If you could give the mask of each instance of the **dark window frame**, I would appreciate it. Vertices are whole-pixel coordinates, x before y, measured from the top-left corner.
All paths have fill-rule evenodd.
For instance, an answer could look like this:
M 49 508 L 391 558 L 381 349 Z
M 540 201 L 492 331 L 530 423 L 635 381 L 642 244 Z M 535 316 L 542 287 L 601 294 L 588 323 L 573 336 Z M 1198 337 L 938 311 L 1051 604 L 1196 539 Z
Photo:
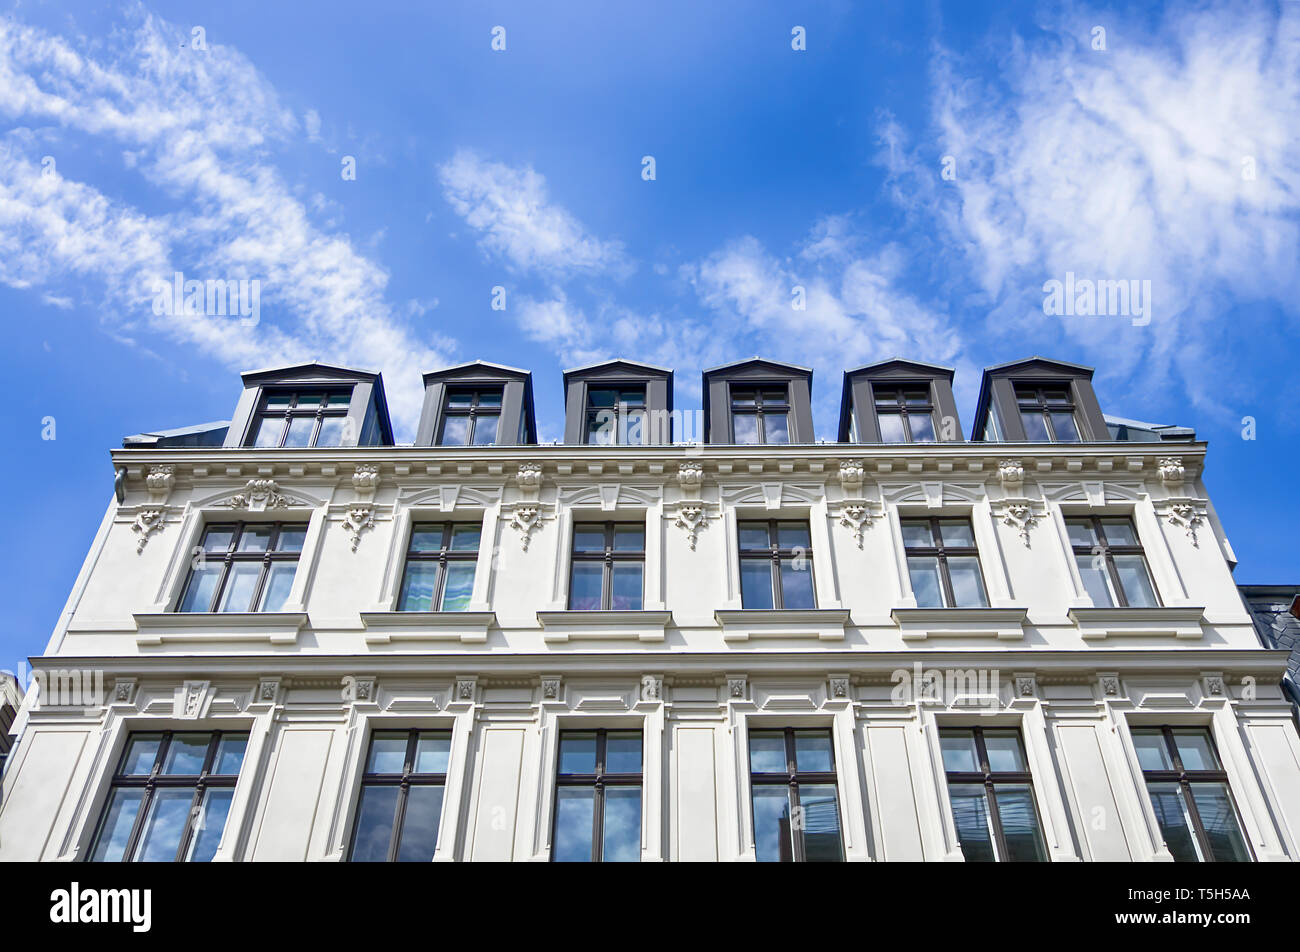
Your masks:
M 908 546 L 904 535 L 904 561 L 910 557 L 937 559 L 942 591 L 946 608 L 969 607 L 988 607 L 988 585 L 985 576 L 972 520 L 962 517 L 929 517 L 901 516 L 900 524 L 925 522 L 929 525 L 933 546 L 919 547 Z M 957 606 L 947 561 L 949 557 L 974 557 L 980 574 L 980 580 L 985 602 L 984 606 Z M 939 524 L 945 521 L 963 521 L 971 530 L 973 546 L 945 546 Z
M 402 774 L 371 773 L 364 769 L 359 786 L 348 849 L 348 861 L 352 863 L 359 829 L 360 807 L 367 787 L 395 786 L 399 788 L 386 862 L 396 862 L 400 846 L 408 795 L 411 786 L 443 786 L 444 808 L 448 773 L 416 773 L 414 767 L 420 735 L 444 735 L 451 741 L 453 732 L 449 729 L 429 728 L 412 728 L 407 731 L 407 743 Z M 376 735 L 382 733 L 401 733 L 401 728 L 377 727 L 372 731 L 363 763 L 368 766 Z M 440 818 L 435 848 L 442 838 L 443 830 Z
M 1148 725 L 1138 724 L 1130 726 L 1130 732 L 1160 730 L 1174 770 L 1155 770 L 1141 769 L 1149 800 L 1151 783 L 1177 783 L 1181 799 L 1192 825 L 1192 831 L 1202 852 L 1202 862 L 1221 862 L 1215 856 L 1191 789 L 1193 783 L 1222 783 L 1232 806 L 1237 827 L 1251 861 L 1256 861 L 1254 851 L 1241 818 L 1241 814 L 1212 729 L 1199 725 Z M 1209 741 L 1210 749 L 1219 765 L 1218 770 L 1188 770 L 1184 767 L 1173 732 L 1177 728 L 1203 730 Z
M 588 381 L 584 388 L 584 424 L 583 439 L 584 445 L 602 446 L 639 445 L 626 443 L 627 431 L 632 414 L 642 413 L 642 427 L 647 426 L 649 418 L 648 403 L 648 386 L 643 383 L 622 384 L 617 382 L 605 383 Z M 614 414 L 613 442 L 608 444 L 592 442 L 592 428 L 599 425 L 599 414 L 609 412 Z M 612 406 L 594 406 L 591 397 L 593 391 L 614 391 L 618 396 Z M 624 392 L 639 393 L 639 402 L 624 400 Z M 642 443 L 647 439 L 647 434 L 642 433 Z
M 304 550 L 284 552 L 276 551 L 282 531 L 287 528 L 302 529 L 305 536 L 309 528 L 308 522 L 286 521 L 267 522 L 247 521 L 233 523 L 219 522 L 205 525 L 199 537 L 199 548 L 204 566 L 218 560 L 223 564 L 222 573 L 206 611 L 192 614 L 218 613 L 234 564 L 260 562 L 262 566 L 256 586 L 250 600 L 250 606 L 260 605 L 270 573 L 271 565 L 276 562 L 291 562 L 298 565 Z M 245 530 L 251 527 L 267 527 L 272 527 L 272 533 L 265 552 L 238 552 L 237 548 Z M 233 529 L 231 541 L 224 554 L 209 552 L 203 544 L 211 531 Z M 192 563 L 176 601 L 175 609 L 179 614 L 195 575 L 196 568 Z M 262 613 L 259 607 L 250 607 L 247 612 Z
M 1128 516 L 1066 515 L 1067 541 L 1069 524 L 1073 522 L 1090 522 L 1098 542 L 1094 546 L 1070 545 L 1074 555 L 1099 556 L 1104 559 L 1113 594 L 1117 597 L 1118 607 L 1130 607 L 1129 603 L 1114 561 L 1114 555 L 1135 555 L 1140 556 L 1158 608 L 1164 606 L 1140 540 L 1135 522 Z M 1135 545 L 1121 545 L 1108 543 L 1104 530 L 1103 519 L 1122 519 L 1126 519 L 1135 536 L 1140 541 Z
M 342 387 L 335 385 L 323 385 L 314 387 L 264 387 L 258 397 L 257 406 L 253 413 L 244 447 L 265 449 L 284 448 L 292 419 L 314 417 L 314 423 L 310 439 L 306 447 L 289 447 L 293 449 L 316 448 L 325 418 L 348 417 L 355 394 L 353 387 Z M 283 424 L 278 442 L 273 446 L 256 447 L 264 420 L 283 419 Z M 309 394 L 321 394 L 322 400 L 315 408 L 298 408 L 298 402 L 301 397 Z M 288 395 L 291 400 L 283 411 L 268 409 L 269 398 Z M 330 406 L 331 398 L 346 394 L 348 402 L 338 406 Z
M 1075 399 L 1071 388 L 1068 383 L 1039 383 L 1016 381 L 1013 386 L 1017 412 L 1021 414 L 1022 427 L 1024 411 L 1038 412 L 1048 435 L 1047 442 L 1069 444 L 1084 442 L 1084 436 Z M 1052 412 L 1068 412 L 1073 420 L 1076 436 L 1076 440 L 1063 440 L 1058 438 L 1052 418 Z M 1049 401 L 1045 395 L 1049 392 L 1064 391 L 1065 397 L 1064 401 Z
M 210 731 L 202 730 L 143 730 L 128 732 L 125 745 L 120 755 L 85 861 L 90 862 L 100 842 L 116 788 L 142 788 L 146 792 L 138 807 L 136 817 L 123 852 L 123 862 L 137 862 L 134 858 L 144 832 L 144 825 L 158 788 L 182 788 L 193 786 L 195 791 L 173 862 L 183 862 L 195 832 L 194 825 L 206 791 L 210 788 L 235 788 L 240 774 L 213 774 L 211 770 L 222 738 L 243 736 L 246 740 L 245 757 L 247 752 L 247 742 L 251 735 L 249 730 Z M 200 774 L 161 774 L 173 737 L 178 734 L 211 734 Z M 159 747 L 149 774 L 129 775 L 120 773 L 135 737 L 161 734 Z
M 429 611 L 441 612 L 447 579 L 448 562 L 473 562 L 476 566 L 482 545 L 481 524 L 469 521 L 452 521 L 432 520 L 412 522 L 408 535 L 408 544 L 405 552 L 402 575 L 398 588 L 398 611 L 415 611 L 415 609 L 402 609 L 400 602 L 412 562 L 436 562 L 439 566 Z M 416 532 L 438 525 L 442 526 L 442 538 L 439 550 L 435 552 L 416 552 L 411 549 Z M 480 529 L 480 544 L 473 550 L 454 550 L 450 548 L 457 526 L 471 526 Z
M 996 794 L 996 786 L 1000 784 L 1023 785 L 1027 787 L 1031 806 L 1034 811 L 1035 828 L 1044 857 L 1048 853 L 1031 770 L 1019 771 L 992 771 L 989 762 L 983 726 L 939 725 L 940 734 L 947 732 L 973 733 L 979 765 L 979 771 L 945 771 L 946 784 L 950 787 L 954 784 L 971 785 L 982 784 L 985 788 L 990 819 L 993 830 L 993 844 L 997 863 L 1009 861 L 1010 849 L 1006 841 Z M 1028 769 L 1028 754 L 1022 730 L 1016 726 L 1015 731 L 1021 754 Z M 1008 726 L 993 726 L 991 730 L 1010 730 Z M 949 809 L 952 810 L 951 793 L 949 793 Z
M 806 570 L 811 576 L 811 586 L 815 609 L 817 595 L 810 519 L 756 519 L 738 518 L 737 523 L 737 549 L 738 567 L 747 558 L 769 557 L 771 561 L 772 610 L 784 610 L 784 598 L 781 563 L 802 558 L 807 564 Z M 797 553 L 798 546 L 781 547 L 777 528 L 780 523 L 798 523 L 808 530 L 809 545 L 801 555 Z M 766 524 L 770 546 L 762 549 L 748 549 L 740 546 L 740 531 L 744 526 Z
M 566 605 L 571 605 L 573 598 L 574 569 L 581 562 L 600 562 L 602 566 L 601 608 L 586 611 L 611 611 L 613 602 L 613 570 L 616 562 L 636 562 L 642 565 L 641 609 L 620 609 L 623 610 L 644 610 L 645 598 L 646 522 L 614 520 L 610 521 L 574 521 L 570 540 L 570 562 Z M 581 528 L 598 527 L 602 527 L 604 535 L 604 551 L 579 552 L 576 548 L 576 533 Z M 642 534 L 642 546 L 640 550 L 615 550 L 615 533 L 618 528 L 638 528 Z
M 556 748 L 555 788 L 552 813 L 550 862 L 555 862 L 555 845 L 558 833 L 560 788 L 565 787 L 593 787 L 593 822 L 591 862 L 603 862 L 605 798 L 605 788 L 609 786 L 636 786 L 641 788 L 641 822 L 644 829 L 645 792 L 644 783 L 645 761 L 645 735 L 643 729 L 629 728 L 592 728 L 573 727 L 560 730 Z M 595 772 L 590 774 L 560 773 L 560 746 L 566 734 L 585 734 L 596 733 L 596 753 Z M 617 734 L 635 734 L 640 738 L 641 754 L 641 769 L 635 773 L 608 773 L 604 770 L 607 760 L 607 740 L 610 733 Z M 638 834 L 638 845 L 642 838 Z
M 935 409 L 933 395 L 929 384 L 872 384 L 872 404 L 876 417 L 879 430 L 881 416 L 898 416 L 902 424 L 905 442 L 910 444 L 919 442 L 913 437 L 910 415 L 924 416 L 929 419 L 934 439 L 926 442 L 939 442 L 939 429 L 935 424 Z M 906 394 L 924 392 L 925 403 L 908 403 Z M 883 442 L 883 430 L 880 436 Z
M 504 386 L 448 386 L 444 397 L 442 418 L 439 424 L 439 431 L 436 445 L 443 446 L 449 445 L 454 446 L 497 445 L 501 437 L 500 426 L 504 402 Z M 445 442 L 447 422 L 450 417 L 466 417 L 468 423 L 466 432 L 467 440 L 465 444 L 449 444 Z M 474 438 L 479 418 L 488 416 L 497 418 L 497 428 L 493 442 L 489 444 L 475 444 Z M 469 406 L 452 406 L 451 401 L 453 396 L 467 394 L 472 395 Z M 483 394 L 491 394 L 497 396 L 498 400 L 496 404 L 480 405 Z
M 730 411 L 731 439 L 733 445 L 752 445 L 739 443 L 736 437 L 735 419 L 739 415 L 754 416 L 756 424 L 757 445 L 792 445 L 791 426 L 792 402 L 790 396 L 790 385 L 788 381 L 758 383 L 747 381 L 733 381 L 728 384 L 728 403 Z M 766 431 L 765 414 L 785 416 L 787 441 L 769 444 Z M 785 392 L 784 400 L 764 402 L 763 390 L 774 390 L 779 388 Z M 753 404 L 738 402 L 737 393 L 754 393 Z
M 752 789 L 756 786 L 787 786 L 792 810 L 800 808 L 799 784 L 832 784 L 836 792 L 837 823 L 839 827 L 841 862 L 844 858 L 844 819 L 840 807 L 833 730 L 829 728 L 779 728 L 751 725 L 747 731 L 747 764 L 750 781 L 751 836 L 757 841 Z M 749 738 L 756 733 L 774 733 L 779 731 L 784 735 L 786 764 L 786 771 L 779 773 L 753 771 L 752 766 L 752 746 Z M 799 771 L 794 737 L 799 733 L 827 735 L 830 739 L 831 771 Z M 791 828 L 791 862 L 807 862 L 803 826 L 798 829 Z

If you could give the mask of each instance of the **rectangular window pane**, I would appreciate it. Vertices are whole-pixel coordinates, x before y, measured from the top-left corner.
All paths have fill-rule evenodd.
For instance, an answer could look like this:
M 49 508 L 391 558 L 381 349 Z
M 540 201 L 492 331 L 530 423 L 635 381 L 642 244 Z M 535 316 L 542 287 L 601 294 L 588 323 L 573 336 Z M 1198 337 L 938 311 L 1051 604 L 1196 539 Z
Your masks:
M 1201 728 L 1186 729 L 1178 728 L 1173 730 L 1175 745 L 1185 770 L 1220 770 L 1221 765 L 1212 745 L 1208 731 Z
M 452 446 L 460 446 L 467 445 L 469 437 L 469 416 L 449 413 L 444 419 L 442 430 L 441 445 Z
M 499 416 L 492 414 L 478 416 L 475 423 L 473 438 L 474 445 L 492 445 L 496 443 L 499 420 Z
M 1027 772 L 1028 770 L 1018 732 L 1014 730 L 987 729 L 983 732 L 990 772 Z
M 734 442 L 739 445 L 752 445 L 759 443 L 758 430 L 758 420 L 757 415 L 750 413 L 733 413 Z
M 829 732 L 800 730 L 794 733 L 797 770 L 803 772 L 831 772 L 834 768 L 831 736 Z
M 559 774 L 594 774 L 596 769 L 597 736 L 595 732 L 565 732 L 561 737 L 559 759 Z
M 765 442 L 769 444 L 786 444 L 790 442 L 788 426 L 788 419 L 786 414 L 774 413 L 769 412 L 763 416 Z
M 1069 540 L 1072 546 L 1091 548 L 1099 543 L 1091 520 L 1067 520 L 1066 523 Z
M 612 594 L 611 609 L 616 610 L 640 610 L 642 606 L 643 590 L 643 565 L 639 562 L 615 562 L 612 567 Z
M 308 447 L 311 443 L 311 437 L 316 423 L 315 416 L 295 416 L 290 419 L 288 432 L 284 443 L 284 447 Z
M 575 525 L 574 530 L 574 552 L 604 552 L 605 546 L 605 534 L 604 527 L 600 525 Z
M 257 421 L 255 431 L 250 445 L 256 448 L 274 448 L 279 446 L 284 432 L 285 422 L 283 418 L 263 417 Z
M 905 548 L 933 548 L 935 544 L 930 524 L 924 521 L 904 520 L 900 523 Z
M 940 578 L 938 560 L 934 557 L 913 557 L 907 559 L 912 588 L 918 607 L 944 607 L 944 597 Z
M 587 422 L 587 438 L 586 442 L 590 445 L 615 445 L 617 441 L 617 416 L 613 410 L 602 410 L 589 412 Z
M 447 563 L 446 576 L 440 611 L 463 611 L 467 610 L 472 598 L 476 565 L 473 561 L 456 561 Z
M 1085 589 L 1096 607 L 1113 607 L 1115 602 L 1111 593 L 1109 575 L 1106 568 L 1104 557 L 1100 555 L 1088 555 L 1076 554 L 1075 559 Z
M 1157 729 L 1135 729 L 1131 732 L 1140 767 L 1144 770 L 1173 770 L 1173 765 L 1163 733 Z
M 1216 862 L 1250 862 L 1250 855 L 1243 838 L 1234 807 L 1226 783 L 1191 783 L 1192 797 Z
M 787 789 L 784 785 L 757 785 L 752 788 L 753 815 L 756 858 L 758 862 L 789 862 L 793 860 L 790 807 Z
M 397 607 L 397 611 L 432 611 L 433 599 L 437 581 L 438 564 L 434 562 L 411 561 L 407 563 Z
M 1040 410 L 1034 409 L 1032 410 L 1021 410 L 1021 417 L 1028 441 L 1037 442 L 1047 442 L 1049 438 L 1045 420 Z
M 1079 434 L 1073 414 L 1067 411 L 1051 411 L 1050 414 L 1056 442 L 1079 442 Z
M 592 860 L 592 841 L 594 829 L 594 806 L 595 790 L 591 787 L 570 787 L 562 786 L 557 789 L 556 823 L 552 859 L 559 862 L 587 862 Z
M 640 773 L 642 768 L 642 740 L 639 732 L 608 732 L 606 742 L 606 762 L 605 769 L 607 773 Z
M 928 414 L 914 414 L 909 414 L 909 420 L 913 442 L 935 442 L 935 430 L 932 416 Z
M 1102 519 L 1101 522 L 1108 544 L 1112 546 L 1136 546 L 1140 544 L 1133 525 L 1128 519 Z
M 640 862 L 641 821 L 641 788 L 637 786 L 610 786 L 605 789 L 603 827 L 602 860 L 606 862 Z
M 450 734 L 445 733 L 421 732 L 418 738 L 414 765 L 413 769 L 415 773 L 445 774 L 448 768 L 451 742 Z
M 949 784 L 950 799 L 959 844 L 966 862 L 992 862 L 996 860 L 993 843 L 992 828 L 985 788 L 982 784 Z
M 781 549 L 792 550 L 799 548 L 806 550 L 810 548 L 810 530 L 807 522 L 779 522 L 777 526 L 777 537 L 778 545 Z
M 236 533 L 236 527 L 210 528 L 204 532 L 203 551 L 208 554 L 224 554 L 228 551 Z
M 907 442 L 901 414 L 897 413 L 880 413 L 878 417 L 882 442 L 890 443 L 899 442 Z
M 810 862 L 841 861 L 843 857 L 835 784 L 810 784 L 799 786 L 799 803 L 802 815 L 804 858 Z
M 588 391 L 588 406 L 600 408 L 613 408 L 618 401 L 618 391 L 613 389 L 593 389 Z
M 441 784 L 413 784 L 408 788 L 396 860 L 400 862 L 428 862 L 432 860 L 436 847 L 444 789 Z
M 481 526 L 476 524 L 460 524 L 453 526 L 450 547 L 452 551 L 464 552 L 468 551 L 477 552 L 480 546 Z
M 236 548 L 236 552 L 247 553 L 263 553 L 269 549 L 273 530 L 273 525 L 249 525 L 242 528 Z
M 783 559 L 780 566 L 782 593 L 782 604 L 784 609 L 814 609 L 816 605 L 811 561 L 806 559 Z
M 620 551 L 637 552 L 644 551 L 645 545 L 645 529 L 641 526 L 616 526 L 614 532 L 614 551 Z
M 998 784 L 994 793 L 999 813 L 999 818 L 1008 853 L 1007 861 L 1045 862 L 1047 858 L 1039 827 L 1030 786 L 1023 784 Z
M 94 862 L 118 862 L 124 859 L 125 850 L 145 792 L 142 788 L 116 788 L 112 792 L 96 845 L 91 857 Z
M 973 732 L 966 730 L 942 730 L 940 734 L 942 756 L 945 770 L 951 772 L 974 772 L 980 769 L 979 760 Z
M 162 734 L 132 735 L 123 758 L 120 773 L 129 776 L 149 776 L 156 761 L 162 738 Z
M 204 733 L 173 734 L 160 772 L 164 775 L 198 776 L 201 772 L 212 734 Z
M 162 788 L 154 790 L 134 860 L 146 862 L 171 862 L 175 859 L 189 814 L 195 791 L 188 788 Z
M 406 752 L 408 741 L 408 734 L 404 732 L 385 731 L 375 733 L 372 739 L 371 748 L 366 770 L 370 774 L 401 774 L 404 770 Z
M 211 605 L 222 571 L 222 565 L 204 564 L 194 569 L 178 609 L 181 612 L 211 612 Z
M 985 607 L 987 603 L 978 558 L 973 556 L 954 557 L 950 556 L 947 560 L 955 607 Z
M 739 523 L 739 545 L 742 550 L 763 549 L 769 548 L 770 544 L 768 527 L 766 523 Z
M 262 603 L 259 610 L 265 612 L 279 612 L 287 600 L 296 574 L 297 562 L 274 562 L 270 567 L 262 598 Z
M 224 734 L 220 739 L 212 770 L 212 775 L 223 776 L 234 776 L 239 773 L 246 750 L 248 739 L 248 734 Z
M 303 409 L 314 409 L 322 405 L 325 399 L 326 394 L 318 392 L 302 393 L 297 395 L 296 406 Z
M 363 788 L 358 810 L 351 858 L 352 862 L 382 862 L 387 860 L 400 788 L 394 785 L 368 785 Z
M 779 731 L 751 731 L 749 737 L 750 770 L 754 773 L 786 773 L 788 769 L 786 754 L 784 733 Z
M 253 610 L 252 600 L 262 571 L 261 563 L 235 563 L 231 567 L 218 608 L 218 612 L 247 612 Z
M 327 416 L 322 418 L 320 430 L 315 443 L 316 447 L 337 447 L 342 445 L 343 436 L 346 428 L 346 416 Z
M 771 560 L 766 558 L 746 558 L 741 560 L 741 578 L 742 606 L 747 609 L 770 609 L 774 607 L 773 597 Z
M 463 408 L 467 408 L 473 405 L 474 399 L 474 392 L 469 390 L 448 390 L 447 403 L 448 407 Z
M 1199 844 L 1193 831 L 1193 826 L 1179 783 L 1148 783 L 1148 789 L 1154 810 L 1165 844 L 1176 862 L 1197 862 L 1202 860 Z
M 277 539 L 276 552 L 301 552 L 304 544 L 306 532 L 306 525 L 293 525 L 291 526 L 282 526 Z
M 435 553 L 441 551 L 444 532 L 443 524 L 420 524 L 413 527 L 410 545 L 410 551 L 414 553 Z
M 481 407 L 500 407 L 502 404 L 502 390 L 485 390 L 478 392 L 478 405 Z
M 575 562 L 572 567 L 569 606 L 570 610 L 600 610 L 602 606 L 602 591 L 603 569 L 601 564 L 592 562 Z
M 186 859 L 191 862 L 211 862 L 218 847 L 222 836 L 235 789 L 228 787 L 214 787 L 206 790 L 195 821 Z
M 1129 605 L 1135 607 L 1153 607 L 1159 605 L 1146 566 L 1144 557 L 1136 554 L 1124 555 L 1113 555 L 1115 567 Z
M 753 389 L 733 389 L 731 397 L 733 406 L 752 406 L 756 404 L 757 400 L 757 391 Z
M 971 524 L 965 520 L 941 520 L 939 524 L 940 534 L 943 545 L 947 548 L 972 548 L 976 545 Z

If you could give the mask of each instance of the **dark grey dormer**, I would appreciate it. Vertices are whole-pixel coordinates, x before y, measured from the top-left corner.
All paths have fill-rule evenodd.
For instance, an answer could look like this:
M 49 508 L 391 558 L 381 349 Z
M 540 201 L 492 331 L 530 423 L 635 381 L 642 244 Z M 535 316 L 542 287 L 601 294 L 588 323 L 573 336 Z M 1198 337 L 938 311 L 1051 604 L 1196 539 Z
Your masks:
M 671 370 L 633 361 L 619 359 L 564 371 L 566 425 L 564 443 L 569 444 L 627 445 L 663 445 L 672 443 L 673 374 Z
M 394 444 L 381 375 L 314 363 L 243 373 L 244 390 L 225 438 L 224 446 L 269 448 L 386 446 Z
M 531 372 L 480 360 L 424 374 L 425 397 L 416 439 L 416 446 L 447 445 L 531 445 L 537 442 Z
M 925 363 L 894 359 L 844 372 L 838 440 L 845 443 L 885 443 L 959 441 L 964 439 L 952 390 L 953 369 Z
M 812 369 L 756 357 L 704 370 L 703 375 L 703 406 L 705 421 L 705 442 L 712 444 L 781 444 L 814 442 L 811 402 Z
M 1037 357 L 985 369 L 976 409 L 972 440 L 1014 442 L 1082 442 L 1107 441 L 1111 438 L 1092 385 L 1093 368 Z

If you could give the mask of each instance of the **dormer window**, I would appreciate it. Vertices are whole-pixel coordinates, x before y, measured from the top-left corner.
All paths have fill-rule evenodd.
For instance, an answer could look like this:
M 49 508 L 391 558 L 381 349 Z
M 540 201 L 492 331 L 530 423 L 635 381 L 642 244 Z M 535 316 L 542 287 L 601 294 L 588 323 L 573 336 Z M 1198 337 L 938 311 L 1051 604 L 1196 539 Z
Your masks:
M 443 411 L 442 430 L 438 441 L 439 445 L 465 446 L 470 445 L 492 445 L 497 443 L 502 409 L 502 388 L 449 388 L 447 392 L 446 405 Z
M 645 442 L 644 429 L 646 414 L 646 393 L 644 388 L 626 387 L 604 387 L 594 386 L 587 389 L 585 442 L 590 445 L 640 445 Z
M 1075 408 L 1068 389 L 1060 386 L 1041 386 L 1018 384 L 1015 388 L 1016 399 L 1027 440 L 1031 442 L 1080 442 L 1079 430 L 1075 417 Z
M 734 443 L 742 445 L 767 444 L 790 444 L 789 423 L 790 404 L 787 385 L 771 386 L 731 386 L 731 409 Z
M 335 447 L 342 445 L 351 398 L 351 390 L 269 391 L 263 393 L 250 436 L 250 445 L 259 448 Z
M 907 387 L 901 388 L 875 386 L 874 391 L 875 408 L 880 431 L 881 442 L 935 442 L 936 430 L 934 422 L 934 409 L 928 389 Z

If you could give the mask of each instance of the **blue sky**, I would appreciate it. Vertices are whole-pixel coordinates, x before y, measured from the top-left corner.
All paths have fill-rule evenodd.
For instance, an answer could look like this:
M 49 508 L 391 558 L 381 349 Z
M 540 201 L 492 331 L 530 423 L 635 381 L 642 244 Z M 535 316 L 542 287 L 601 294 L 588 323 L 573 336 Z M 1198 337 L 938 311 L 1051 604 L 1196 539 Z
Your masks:
M 478 356 L 534 370 L 542 439 L 561 436 L 560 369 L 619 355 L 675 367 L 679 406 L 698 406 L 700 368 L 757 353 L 814 366 L 817 432 L 833 438 L 842 369 L 897 355 L 956 366 L 959 408 L 968 429 L 981 367 L 1038 353 L 1095 366 L 1102 408 L 1120 416 L 1192 426 L 1211 443 L 1206 480 L 1240 560 L 1240 582 L 1300 581 L 1294 489 L 1299 429 L 1294 371 L 1300 302 L 1300 3 L 1067 5 L 1005 2 L 541 4 L 237 3 L 11 3 L 0 23 L 0 298 L 11 409 L 4 414 L 8 543 L 0 552 L 9 623 L 0 633 L 0 668 L 42 651 L 113 490 L 108 452 L 126 434 L 229 417 L 238 395 L 237 371 L 311 357 L 384 372 L 400 440 L 414 434 L 421 372 Z M 152 280 L 179 270 L 192 278 L 258 278 L 262 287 L 260 322 L 154 315 Z M 1151 280 L 1151 320 L 1045 315 L 1043 284 L 1071 272 L 1085 278 Z M 807 310 L 791 308 L 793 286 L 806 287 Z M 506 288 L 506 310 L 491 309 L 492 287 Z M 806 50 L 791 49 L 794 27 L 804 27 Z M 495 26 L 505 27 L 505 50 L 491 49 Z M 643 179 L 643 156 L 654 156 L 655 179 Z

